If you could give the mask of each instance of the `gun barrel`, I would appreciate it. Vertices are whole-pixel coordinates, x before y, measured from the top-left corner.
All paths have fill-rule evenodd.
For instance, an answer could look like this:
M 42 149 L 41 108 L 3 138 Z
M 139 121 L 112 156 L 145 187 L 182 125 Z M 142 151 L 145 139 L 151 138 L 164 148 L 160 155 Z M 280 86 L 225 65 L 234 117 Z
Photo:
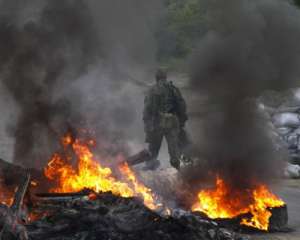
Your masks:
M 134 155 L 129 157 L 125 160 L 128 164 L 130 166 L 132 166 L 140 164 L 151 160 L 152 158 L 151 153 L 147 150 L 145 149 L 140 152 Z

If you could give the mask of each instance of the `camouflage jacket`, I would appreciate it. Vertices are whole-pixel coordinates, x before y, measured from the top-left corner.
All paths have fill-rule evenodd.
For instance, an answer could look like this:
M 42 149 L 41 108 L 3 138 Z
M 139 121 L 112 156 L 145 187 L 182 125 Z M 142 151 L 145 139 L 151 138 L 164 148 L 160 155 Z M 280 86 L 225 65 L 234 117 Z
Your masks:
M 147 92 L 144 103 L 144 107 L 143 118 L 145 125 L 145 130 L 146 132 L 155 130 L 159 125 L 159 113 L 171 113 L 175 114 L 178 118 L 181 127 L 183 127 L 188 118 L 186 111 L 186 105 L 185 101 L 182 96 L 180 90 L 174 86 L 172 82 L 166 82 L 162 84 L 156 84 Z

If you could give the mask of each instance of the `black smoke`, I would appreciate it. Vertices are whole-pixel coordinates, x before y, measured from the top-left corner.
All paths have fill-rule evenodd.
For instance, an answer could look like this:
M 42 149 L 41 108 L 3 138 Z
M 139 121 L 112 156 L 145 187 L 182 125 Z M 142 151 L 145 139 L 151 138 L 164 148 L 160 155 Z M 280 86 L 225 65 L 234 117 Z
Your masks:
M 206 11 L 205 20 L 208 30 L 199 43 L 198 47 L 192 56 L 191 73 L 191 85 L 198 94 L 208 95 L 210 100 L 217 106 L 217 111 L 203 119 L 203 124 L 198 133 L 204 139 L 200 148 L 203 157 L 208 161 L 206 168 L 198 169 L 198 178 L 202 175 L 216 174 L 220 175 L 235 185 L 251 187 L 258 182 L 267 182 L 281 170 L 282 156 L 277 150 L 267 124 L 254 99 L 259 96 L 266 90 L 272 89 L 277 90 L 284 90 L 299 85 L 300 67 L 300 11 L 288 1 L 280 0 L 215 0 L 211 1 L 202 1 L 203 7 Z
M 144 76 L 132 73 L 139 66 L 150 65 L 154 68 L 155 45 L 152 37 L 153 25 L 149 15 L 160 6 L 155 1 L 146 8 L 140 1 L 130 0 L 126 5 L 123 1 L 63 0 L 26 1 L 10 0 L 1 0 L 0 5 L 0 73 L 2 84 L 15 101 L 16 106 L 11 106 L 18 114 L 17 119 L 10 119 L 10 132 L 15 139 L 14 162 L 27 166 L 42 167 L 53 152 L 57 148 L 58 140 L 67 130 L 86 127 L 93 128 L 107 142 L 119 142 L 122 137 L 122 129 L 127 129 L 137 117 L 131 102 L 135 103 L 136 97 L 130 89 L 125 93 L 128 83 L 132 82 L 131 75 Z

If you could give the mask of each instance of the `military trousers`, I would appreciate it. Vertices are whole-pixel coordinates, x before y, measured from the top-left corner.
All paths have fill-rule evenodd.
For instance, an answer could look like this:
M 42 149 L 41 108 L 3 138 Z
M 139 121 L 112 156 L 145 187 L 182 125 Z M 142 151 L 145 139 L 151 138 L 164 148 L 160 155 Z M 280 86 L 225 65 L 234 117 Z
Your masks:
M 170 119 L 162 119 L 160 126 L 149 133 L 148 134 L 147 141 L 149 144 L 149 150 L 152 155 L 153 159 L 153 160 L 157 160 L 162 143 L 163 138 L 165 137 L 168 146 L 168 150 L 170 158 L 170 162 L 173 167 L 178 169 L 180 166 L 180 158 L 181 152 L 180 154 L 179 139 L 180 131 L 179 124 L 177 118 L 173 118 L 171 122 Z

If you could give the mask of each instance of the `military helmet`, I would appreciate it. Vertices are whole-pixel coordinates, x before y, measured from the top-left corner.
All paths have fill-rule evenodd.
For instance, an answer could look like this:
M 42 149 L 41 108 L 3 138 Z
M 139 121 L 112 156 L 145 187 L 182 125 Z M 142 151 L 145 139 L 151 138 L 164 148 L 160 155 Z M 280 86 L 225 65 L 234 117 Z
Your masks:
M 156 76 L 156 80 L 167 79 L 167 74 L 166 70 L 165 70 L 161 68 L 159 68 L 156 73 L 155 78 Z

